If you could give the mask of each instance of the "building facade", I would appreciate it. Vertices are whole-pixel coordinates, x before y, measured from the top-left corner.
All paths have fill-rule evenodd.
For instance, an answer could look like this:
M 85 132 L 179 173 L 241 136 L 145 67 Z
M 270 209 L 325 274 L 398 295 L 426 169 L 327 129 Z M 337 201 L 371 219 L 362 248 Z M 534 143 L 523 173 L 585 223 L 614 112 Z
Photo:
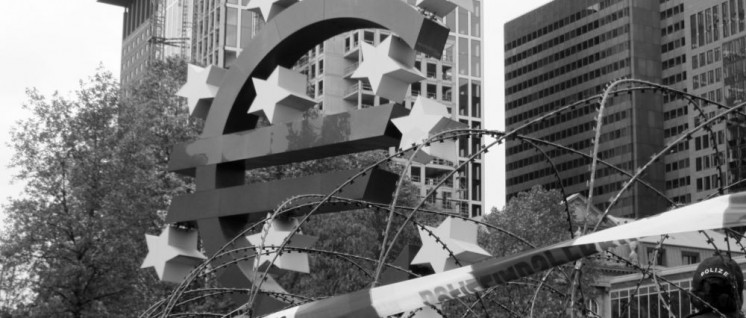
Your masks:
M 685 317 L 694 312 L 689 294 L 682 290 L 692 290 L 691 282 L 693 275 L 699 263 L 691 263 L 678 266 L 657 269 L 656 274 L 666 279 L 668 282 L 660 282 L 660 286 L 650 279 L 641 280 L 642 275 L 638 273 L 611 277 L 599 287 L 603 290 L 595 305 L 596 312 L 602 317 L 624 318 L 635 317 L 669 317 L 669 313 L 676 317 Z M 740 253 L 738 256 L 734 255 L 734 259 L 741 266 L 742 270 L 746 268 L 746 260 Z M 708 253 L 703 253 L 702 257 L 711 257 L 713 250 Z M 669 299 L 670 307 L 667 307 L 662 299 Z M 683 261 L 687 261 L 686 256 Z
M 593 267 L 594 285 L 598 290 L 593 299 L 587 303 L 588 308 L 601 317 L 623 318 L 654 317 L 669 317 L 669 308 L 674 317 L 687 317 L 693 310 L 688 294 L 682 290 L 691 290 L 691 279 L 699 263 L 719 252 L 730 254 L 745 269 L 746 259 L 742 250 L 736 240 L 718 231 L 706 230 L 701 232 L 687 232 L 670 234 L 664 237 L 652 236 L 639 238 L 632 242 L 612 248 L 611 252 L 625 260 L 629 265 L 604 255 L 587 264 Z M 598 221 L 603 212 L 592 206 L 589 211 L 586 210 L 587 200 L 582 194 L 574 194 L 566 198 L 576 226 L 580 229 L 586 218 L 591 225 Z M 610 216 L 601 224 L 600 229 L 612 227 L 634 221 L 633 219 Z M 648 269 L 668 281 L 659 280 L 660 286 L 649 276 L 643 277 L 638 268 Z M 671 300 L 668 308 L 661 298 Z
M 167 58 L 168 56 L 179 55 L 189 59 L 191 52 L 190 46 L 192 34 L 193 0 L 98 0 L 98 2 L 119 6 L 125 9 L 123 17 L 122 54 L 121 61 L 120 80 L 122 87 L 126 87 L 141 78 L 151 60 Z
M 506 127 L 511 130 L 540 115 L 602 92 L 608 83 L 620 78 L 632 78 L 659 83 L 731 106 L 738 103 L 744 81 L 737 64 L 743 59 L 732 53 L 726 61 L 724 52 L 739 52 L 737 47 L 746 34 L 743 29 L 743 0 L 705 1 L 682 0 L 640 1 L 626 0 L 557 0 L 507 23 L 505 27 L 506 77 Z M 653 155 L 688 129 L 695 127 L 718 112 L 717 107 L 698 102 L 696 106 L 679 97 L 647 91 L 613 96 L 603 114 L 599 154 L 602 159 L 631 172 L 647 163 Z M 743 164 L 737 159 L 743 144 L 743 119 L 735 117 L 712 126 L 712 133 L 698 132 L 688 141 L 681 143 L 647 170 L 643 179 L 679 203 L 696 202 L 717 191 L 720 185 L 732 184 L 742 179 Z M 544 139 L 586 153 L 591 153 L 597 114 L 597 104 L 586 103 L 564 114 L 529 127 L 523 134 Z M 533 150 L 531 145 L 515 140 L 507 143 L 507 196 L 512 196 L 537 184 L 550 188 L 558 188 L 554 172 L 543 156 Z M 560 172 L 562 184 L 569 193 L 588 193 L 589 160 L 546 146 Z M 634 185 L 611 210 L 616 216 L 641 217 L 664 211 L 667 203 L 640 185 Z M 594 190 L 594 204 L 603 210 L 627 178 L 599 165 Z

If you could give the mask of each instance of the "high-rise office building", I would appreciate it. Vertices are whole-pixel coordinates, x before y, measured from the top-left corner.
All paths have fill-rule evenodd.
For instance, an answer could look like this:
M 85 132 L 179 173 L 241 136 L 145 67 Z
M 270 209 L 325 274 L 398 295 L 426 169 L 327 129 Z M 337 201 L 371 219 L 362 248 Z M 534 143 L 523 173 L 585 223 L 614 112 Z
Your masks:
M 745 81 L 736 65 L 745 57 L 736 47 L 745 40 L 743 0 L 721 1 L 668 0 L 654 1 L 602 0 L 556 0 L 507 23 L 505 29 L 506 127 L 511 130 L 538 116 L 602 92 L 606 84 L 620 78 L 634 78 L 663 84 L 732 106 L 738 102 Z M 604 113 L 599 156 L 603 159 L 631 172 L 647 163 L 653 155 L 683 132 L 700 124 L 701 118 L 693 105 L 678 97 L 648 91 L 613 96 Z M 736 160 L 742 134 L 735 117 L 730 122 L 713 125 L 714 139 L 706 132 L 697 132 L 689 141 L 681 143 L 646 171 L 643 179 L 680 204 L 698 201 L 715 191 L 722 182 L 732 183 L 741 180 L 742 163 Z M 529 127 L 524 134 L 564 145 L 586 153 L 591 153 L 597 114 L 597 104 L 585 103 L 571 111 Z M 507 196 L 512 196 L 537 184 L 550 188 L 558 188 L 553 169 L 540 153 L 534 151 L 531 144 L 513 140 L 507 144 Z M 588 191 L 590 160 L 542 145 L 552 156 L 568 194 Z M 640 217 L 665 210 L 666 203 L 641 185 L 634 185 L 611 211 L 616 215 Z M 594 205 L 605 209 L 610 199 L 628 178 L 599 165 L 594 190 Z M 714 116 L 719 109 L 699 102 L 706 116 Z M 717 171 L 718 166 L 723 170 L 722 177 Z
M 188 58 L 190 54 L 190 49 L 192 29 L 192 0 L 98 0 L 98 2 L 119 6 L 125 9 L 123 20 L 122 51 L 120 78 L 121 85 L 125 87 L 141 77 L 150 61 L 174 55 L 180 55 Z
M 242 9 L 248 4 L 249 0 L 230 0 L 226 1 L 210 0 L 193 0 L 193 17 L 192 62 L 203 66 L 214 65 L 225 68 L 229 68 L 241 52 L 241 48 L 249 42 L 265 22 L 253 12 Z

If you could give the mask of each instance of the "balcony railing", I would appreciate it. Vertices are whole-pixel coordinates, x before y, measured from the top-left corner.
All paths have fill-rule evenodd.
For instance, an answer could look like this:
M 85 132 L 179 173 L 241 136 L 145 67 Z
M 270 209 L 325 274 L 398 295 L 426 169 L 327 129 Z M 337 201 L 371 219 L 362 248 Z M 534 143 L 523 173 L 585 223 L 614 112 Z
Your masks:
M 346 67 L 344 72 L 345 76 L 348 76 L 355 72 L 359 66 L 360 62 L 356 62 Z
M 426 180 L 425 184 L 431 186 L 435 186 L 439 184 L 440 183 L 442 179 L 438 178 L 426 178 Z M 445 187 L 452 188 L 453 186 L 453 180 L 450 178 L 444 182 L 443 185 Z
M 455 167 L 455 164 L 452 162 L 451 161 L 439 158 L 435 158 L 429 163 L 433 164 L 442 165 L 444 166 Z
M 355 93 L 359 91 L 361 87 L 361 85 L 360 83 L 356 83 L 350 87 L 345 91 L 345 95 L 349 95 Z M 372 91 L 372 87 L 369 85 L 371 84 L 363 83 L 362 88 L 363 90 L 368 91 Z

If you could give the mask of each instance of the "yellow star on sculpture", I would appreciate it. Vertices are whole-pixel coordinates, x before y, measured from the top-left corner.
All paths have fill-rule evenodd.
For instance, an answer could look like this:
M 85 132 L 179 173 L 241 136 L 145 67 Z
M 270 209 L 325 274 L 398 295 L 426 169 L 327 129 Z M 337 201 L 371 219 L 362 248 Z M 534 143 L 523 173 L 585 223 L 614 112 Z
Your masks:
M 418 0 L 416 5 L 421 8 L 427 11 L 431 12 L 437 16 L 442 17 L 446 16 L 454 10 L 457 6 L 461 7 L 470 12 L 474 12 L 474 4 L 473 0 Z
M 457 218 L 448 218 L 436 228 L 426 227 L 435 234 L 442 243 L 438 243 L 435 238 L 422 228 L 418 229 L 423 246 L 414 257 L 411 263 L 413 265 L 430 264 L 435 272 L 439 273 L 459 267 L 455 260 L 442 245 L 445 245 L 452 252 L 458 260 L 461 266 L 469 265 L 491 257 L 489 253 L 477 245 L 477 236 L 478 228 L 476 224 Z
M 299 0 L 251 0 L 245 9 L 252 11 L 260 13 L 266 22 L 273 18 L 283 10 L 295 3 Z
M 271 262 L 277 253 L 278 247 L 282 244 L 285 239 L 293 233 L 298 223 L 297 219 L 293 219 L 288 225 L 276 219 L 272 221 L 272 226 L 265 224 L 264 230 L 260 233 L 247 236 L 247 238 L 252 245 L 257 246 L 257 253 L 263 253 L 256 258 L 257 269 L 265 266 L 265 263 Z M 292 251 L 285 251 L 278 255 L 273 264 L 267 264 L 279 269 L 306 273 L 310 272 L 308 257 L 307 253 Z M 287 246 L 298 248 L 307 248 L 313 245 L 318 239 L 317 237 L 300 234 L 299 233 L 292 236 Z M 262 238 L 267 230 L 269 226 L 269 231 L 262 243 Z M 265 247 L 263 250 L 261 246 Z
M 405 149 L 410 147 L 414 144 L 419 144 L 435 134 L 445 131 L 460 128 L 467 128 L 468 126 L 455 120 L 451 119 L 446 106 L 434 100 L 419 96 L 415 102 L 409 115 L 404 117 L 397 118 L 392 120 L 393 123 L 402 134 L 400 145 L 400 149 Z M 456 141 L 451 139 L 447 139 L 441 142 L 439 141 L 432 142 L 429 146 L 423 146 L 415 156 L 413 160 L 425 164 L 430 162 L 434 156 L 454 162 L 458 162 Z
M 286 68 L 278 66 L 269 77 L 267 80 L 252 78 L 256 92 L 256 96 L 249 109 L 248 114 L 262 113 L 267 118 L 270 123 L 281 122 L 287 122 L 302 118 L 303 113 L 314 106 L 316 102 L 306 95 L 306 88 L 307 80 L 305 75 L 298 73 Z
M 419 71 L 414 68 L 415 56 L 415 51 L 408 46 L 402 39 L 392 35 L 375 47 L 366 43 L 362 43 L 362 50 L 363 60 L 356 71 L 352 74 L 351 78 L 367 78 L 375 94 L 393 101 L 402 102 L 406 96 L 406 92 L 411 83 L 420 81 L 426 78 Z
M 149 252 L 142 264 L 141 268 L 154 267 L 159 278 L 163 281 L 175 283 L 179 283 L 197 266 L 206 258 L 202 253 L 197 250 L 198 234 L 196 230 L 185 230 L 167 226 L 159 236 L 146 235 L 146 241 Z
M 188 64 L 187 81 L 175 95 L 187 98 L 189 110 L 192 116 L 204 119 L 208 113 L 211 102 L 216 95 L 220 87 L 219 87 L 226 73 L 227 70 L 211 65 L 206 68 L 200 67 L 196 65 Z

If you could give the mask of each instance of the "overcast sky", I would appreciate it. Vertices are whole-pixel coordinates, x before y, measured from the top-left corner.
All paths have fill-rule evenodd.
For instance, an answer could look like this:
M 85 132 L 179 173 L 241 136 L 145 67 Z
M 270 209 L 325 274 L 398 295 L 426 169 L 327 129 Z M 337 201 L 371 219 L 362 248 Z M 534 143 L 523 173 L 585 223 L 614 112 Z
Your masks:
M 0 60 L 3 64 L 0 74 L 0 104 L 4 111 L 0 118 L 0 190 L 0 203 L 4 205 L 9 197 L 18 196 L 23 184 L 12 182 L 13 170 L 6 168 L 11 162 L 12 150 L 7 145 L 10 140 L 9 130 L 15 122 L 28 115 L 21 108 L 26 99 L 25 89 L 34 87 L 46 95 L 56 92 L 66 95 L 78 88 L 79 81 L 93 75 L 99 64 L 119 77 L 122 18 L 123 8 L 98 3 L 94 0 L 45 0 L 23 1 L 4 1 L 0 16 Z M 544 4 L 550 0 L 524 0 L 516 3 L 499 0 L 483 0 L 485 4 L 485 89 L 486 127 L 490 129 L 502 129 L 504 124 L 503 107 L 503 23 Z M 504 162 L 502 158 L 504 150 L 490 152 L 485 163 L 487 176 L 485 212 L 494 206 L 500 207 L 504 206 Z

